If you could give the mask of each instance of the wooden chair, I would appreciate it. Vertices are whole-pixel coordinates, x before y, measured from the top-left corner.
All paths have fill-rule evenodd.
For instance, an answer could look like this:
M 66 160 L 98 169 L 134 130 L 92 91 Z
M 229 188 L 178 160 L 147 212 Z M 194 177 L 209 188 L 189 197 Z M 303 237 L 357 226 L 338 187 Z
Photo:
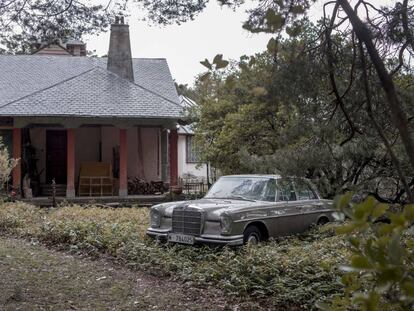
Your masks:
M 97 162 L 86 162 L 81 164 L 80 168 L 79 181 L 78 192 L 79 196 L 112 196 L 114 192 L 114 184 L 113 179 L 112 168 L 110 163 Z

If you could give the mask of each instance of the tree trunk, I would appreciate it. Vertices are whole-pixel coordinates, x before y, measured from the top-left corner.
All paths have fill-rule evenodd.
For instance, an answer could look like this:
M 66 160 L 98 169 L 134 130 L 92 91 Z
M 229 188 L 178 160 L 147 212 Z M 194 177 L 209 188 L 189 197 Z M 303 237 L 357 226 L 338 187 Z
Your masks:
M 365 46 L 378 75 L 387 98 L 387 103 L 390 110 L 393 123 L 396 128 L 397 128 L 411 164 L 412 168 L 414 168 L 414 142 L 410 134 L 407 117 L 403 110 L 398 98 L 393 81 L 390 75 L 387 71 L 378 51 L 372 41 L 372 36 L 370 31 L 367 26 L 363 23 L 347 0 L 337 0 L 349 18 L 355 32 L 359 40 L 364 43 Z

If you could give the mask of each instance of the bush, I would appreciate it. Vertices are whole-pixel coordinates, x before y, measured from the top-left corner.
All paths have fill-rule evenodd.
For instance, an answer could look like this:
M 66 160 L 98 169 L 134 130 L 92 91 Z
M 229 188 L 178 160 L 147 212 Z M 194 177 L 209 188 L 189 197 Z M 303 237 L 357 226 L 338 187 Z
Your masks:
M 77 251 L 87 252 L 92 255 L 107 254 L 129 266 L 159 275 L 169 276 L 187 283 L 205 287 L 212 286 L 220 288 L 229 295 L 246 296 L 269 299 L 279 309 L 315 309 L 315 301 L 327 301 L 336 294 L 342 294 L 341 273 L 336 267 L 345 262 L 348 255 L 346 241 L 343 237 L 335 235 L 335 224 L 313 229 L 305 235 L 274 240 L 258 246 L 235 248 L 192 247 L 177 245 L 160 244 L 145 237 L 145 231 L 148 225 L 148 210 L 144 208 L 117 209 L 85 208 L 74 206 L 50 210 L 42 210 L 23 203 L 5 203 L 0 208 L 0 231 L 11 234 L 37 239 L 41 242 Z
M 377 202 L 373 197 L 369 197 L 364 201 L 358 204 L 351 204 L 351 193 L 338 198 L 337 207 L 352 220 L 338 228 L 337 232 L 347 237 L 349 250 L 351 254 L 349 262 L 341 267 L 346 273 L 342 278 L 342 282 L 345 286 L 345 295 L 335 298 L 332 305 L 320 305 L 327 310 L 345 310 L 354 309 L 371 311 L 382 310 L 412 310 L 414 306 L 414 216 L 414 205 L 406 205 L 402 210 L 397 208 L 391 209 L 389 205 Z M 384 222 L 379 220 L 389 220 Z
M 8 152 L 6 148 L 3 144 L 1 138 L 0 139 L 0 196 L 4 186 L 9 180 L 12 169 L 17 165 L 18 161 L 18 159 L 11 159 Z

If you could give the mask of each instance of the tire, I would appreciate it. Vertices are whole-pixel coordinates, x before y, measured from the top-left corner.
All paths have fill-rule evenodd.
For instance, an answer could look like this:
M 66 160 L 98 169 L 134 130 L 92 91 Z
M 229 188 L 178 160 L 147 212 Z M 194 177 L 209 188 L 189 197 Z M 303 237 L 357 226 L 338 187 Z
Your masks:
M 252 225 L 253 226 L 248 226 L 244 232 L 244 238 L 243 236 L 244 244 L 250 244 L 255 245 L 261 242 L 262 240 L 262 235 L 260 231 L 256 226 Z
M 320 226 L 324 225 L 328 223 L 329 223 L 329 219 L 326 217 L 322 217 L 318 220 L 317 225 Z

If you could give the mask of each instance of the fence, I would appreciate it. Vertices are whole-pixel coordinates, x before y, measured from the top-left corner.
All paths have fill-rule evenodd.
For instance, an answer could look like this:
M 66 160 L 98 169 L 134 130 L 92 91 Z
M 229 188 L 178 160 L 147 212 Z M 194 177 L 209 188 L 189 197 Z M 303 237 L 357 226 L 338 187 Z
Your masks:
M 183 194 L 190 197 L 201 197 L 205 195 L 209 188 L 209 185 L 206 180 L 202 179 L 187 179 L 179 178 L 179 183 L 183 190 Z

